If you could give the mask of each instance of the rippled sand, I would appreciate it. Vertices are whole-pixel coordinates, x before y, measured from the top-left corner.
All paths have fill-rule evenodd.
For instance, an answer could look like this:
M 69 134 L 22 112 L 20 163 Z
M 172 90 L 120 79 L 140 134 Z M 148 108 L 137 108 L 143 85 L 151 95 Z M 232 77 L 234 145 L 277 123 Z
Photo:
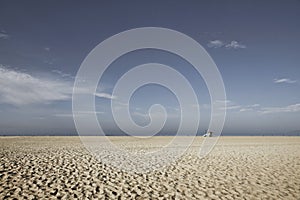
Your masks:
M 300 137 L 222 137 L 212 152 L 207 157 L 200 159 L 197 155 L 202 138 L 197 138 L 193 145 L 183 157 L 171 165 L 149 173 L 129 173 L 112 167 L 100 162 L 89 154 L 82 145 L 78 137 L 0 137 L 0 199 L 77 199 L 191 199 L 300 199 Z M 148 149 L 154 144 L 163 144 L 170 140 L 170 137 L 154 137 L 138 147 Z M 128 139 L 125 137 L 110 137 L 112 141 L 122 143 Z M 129 149 L 134 145 L 129 142 L 125 143 Z

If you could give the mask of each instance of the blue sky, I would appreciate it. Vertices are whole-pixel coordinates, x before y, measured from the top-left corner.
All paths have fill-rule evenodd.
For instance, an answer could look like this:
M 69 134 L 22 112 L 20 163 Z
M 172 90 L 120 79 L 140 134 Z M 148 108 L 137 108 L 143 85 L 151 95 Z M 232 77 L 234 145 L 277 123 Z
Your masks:
M 0 134 L 76 134 L 72 114 L 72 88 L 77 71 L 87 54 L 98 44 L 109 37 L 125 30 L 141 27 L 163 27 L 182 32 L 200 43 L 212 57 L 219 69 L 225 85 L 227 97 L 227 115 L 223 134 L 279 134 L 293 132 L 300 129 L 300 38 L 300 1 L 292 0 L 287 2 L 279 1 L 166 1 L 137 1 L 125 2 L 103 1 L 76 2 L 70 1 L 1 1 L 0 8 Z M 96 97 L 96 106 L 100 123 L 109 134 L 120 133 L 113 120 L 110 109 L 110 101 L 113 87 L 119 77 L 134 66 L 153 61 L 171 66 L 187 77 L 196 92 L 198 98 L 201 117 L 199 132 L 206 130 L 210 117 L 210 103 L 209 94 L 202 78 L 186 61 L 168 52 L 147 49 L 129 53 L 116 60 L 109 68 L 101 80 Z M 180 115 L 176 98 L 166 89 L 156 85 L 141 87 L 133 96 L 129 106 L 136 124 L 145 125 L 149 122 L 148 110 L 151 105 L 157 103 L 164 105 L 169 115 L 163 132 L 172 133 L 177 128 Z

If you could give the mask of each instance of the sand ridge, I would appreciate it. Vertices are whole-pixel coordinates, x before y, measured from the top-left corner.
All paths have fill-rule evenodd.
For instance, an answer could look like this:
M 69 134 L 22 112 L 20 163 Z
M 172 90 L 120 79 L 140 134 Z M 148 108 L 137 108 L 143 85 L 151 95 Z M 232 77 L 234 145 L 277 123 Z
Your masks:
M 100 162 L 83 147 L 78 137 L 0 137 L 0 199 L 116 199 L 300 199 L 300 137 L 221 137 L 217 145 L 209 155 L 201 160 L 198 156 L 199 146 L 204 138 L 197 138 L 184 156 L 170 165 L 148 173 L 128 173 Z M 137 141 L 123 137 L 110 137 L 113 142 L 123 144 L 124 148 L 132 149 L 136 148 L 148 150 L 166 143 L 171 137 L 155 137 L 137 146 Z

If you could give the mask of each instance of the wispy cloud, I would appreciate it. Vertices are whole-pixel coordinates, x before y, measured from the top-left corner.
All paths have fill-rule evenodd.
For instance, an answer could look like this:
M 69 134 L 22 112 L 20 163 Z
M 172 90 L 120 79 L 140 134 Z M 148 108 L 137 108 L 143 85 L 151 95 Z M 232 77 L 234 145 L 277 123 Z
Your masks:
M 52 70 L 51 72 L 59 75 L 64 78 L 69 78 L 74 79 L 75 77 L 70 74 L 62 72 L 63 71 L 58 70 L 54 69 L 56 70 Z
M 240 108 L 239 112 L 254 112 L 262 114 L 268 114 L 281 113 L 285 113 L 300 112 L 300 103 L 296 104 L 292 104 L 287 106 L 268 107 L 264 107 L 259 104 L 248 105 L 240 106 Z
M 243 105 L 238 104 L 233 101 L 229 100 L 226 100 L 222 101 L 216 101 L 216 103 L 221 103 L 226 106 L 223 107 L 223 106 L 219 109 L 225 110 L 226 108 L 226 110 L 242 112 L 258 110 L 260 106 L 260 104 Z
M 256 111 L 260 109 L 260 104 L 253 104 L 251 105 L 241 106 L 241 109 L 238 111 L 243 112 L 252 111 Z
M 72 86 L 70 82 L 40 78 L 34 77 L 30 74 L 13 70 L 0 65 L 0 103 L 15 105 L 23 105 L 37 103 L 48 103 L 52 101 L 67 100 L 71 98 Z
M 218 100 L 214 103 L 218 105 L 220 110 L 234 111 L 239 112 L 253 111 L 257 111 L 260 110 L 260 104 L 254 103 L 256 104 L 246 105 L 239 104 L 233 101 L 226 99 L 228 100 Z M 201 107 L 205 109 L 210 109 L 211 107 L 211 105 L 209 104 L 203 104 Z
M 289 113 L 300 112 L 300 103 L 293 104 L 285 106 L 281 106 L 271 107 L 263 106 L 257 103 L 248 105 L 241 105 L 235 103 L 235 102 L 228 100 L 224 100 L 226 101 L 217 101 L 214 103 L 220 103 L 222 102 L 224 106 L 224 104 L 224 102 L 226 106 L 225 106 L 220 107 L 220 109 L 229 111 L 233 111 L 237 113 L 247 112 L 251 112 L 261 114 L 266 114 L 285 113 Z M 204 104 L 204 106 L 209 107 L 209 105 L 208 104 Z
M 286 106 L 279 107 L 264 107 L 259 104 L 245 105 L 238 105 L 234 103 L 232 101 L 228 103 L 226 107 L 226 110 L 231 110 L 241 112 L 251 112 L 263 114 L 267 114 L 282 113 L 287 113 L 300 112 L 300 103 Z
M 235 41 L 231 41 L 231 42 L 224 46 L 228 49 L 242 49 L 246 48 L 246 46 L 242 44 L 238 43 L 240 42 Z
M 85 116 L 91 114 L 103 114 L 106 112 L 98 111 L 93 112 L 91 111 L 80 111 L 82 112 L 77 112 L 73 114 L 74 113 L 59 113 L 53 114 L 53 116 L 58 117 L 73 117 L 74 115 L 79 116 Z
M 223 41 L 219 40 L 211 40 L 213 41 L 209 41 L 209 43 L 207 45 L 208 47 L 213 48 L 223 48 L 223 47 L 227 49 L 242 49 L 246 48 L 246 45 L 244 45 L 240 43 L 239 42 L 234 40 L 230 42 L 227 43 Z
M 232 105 L 230 106 L 226 106 L 226 110 L 233 110 L 241 108 L 241 106 L 239 105 Z
M 219 100 L 214 103 L 216 103 L 222 105 L 220 108 L 220 109 L 225 110 L 235 110 L 241 108 L 241 107 L 242 106 L 238 105 L 232 101 L 230 100 L 225 100 L 223 101 Z M 224 108 L 223 106 L 224 104 Z
M 111 99 L 116 99 L 116 96 L 114 96 L 110 94 L 101 92 L 102 93 L 95 93 L 95 96 L 100 98 Z
M 155 119 L 164 119 L 165 117 L 168 118 L 175 118 L 179 116 L 180 116 L 178 112 L 169 113 L 167 112 L 155 111 L 157 112 L 152 112 L 151 115 L 152 113 L 151 117 Z M 135 111 L 131 113 L 133 114 L 132 115 L 141 117 L 147 119 L 151 116 L 150 115 L 148 112 L 141 112 Z
M 274 113 L 293 112 L 300 112 L 300 103 L 296 104 L 294 104 L 286 106 L 280 107 L 268 107 L 262 108 L 261 113 L 266 114 Z
M 10 36 L 8 34 L 1 32 L 0 33 L 0 39 L 9 39 Z
M 296 80 L 292 80 L 288 78 L 282 78 L 280 79 L 274 79 L 273 82 L 276 83 L 291 83 L 289 84 L 295 83 L 298 81 Z
M 238 111 L 242 112 L 253 111 L 253 108 L 242 108 Z
M 136 116 L 140 116 L 141 117 L 146 118 L 150 117 L 149 113 L 145 113 L 134 111 L 132 114 Z
M 48 47 L 45 47 L 44 49 L 45 51 L 49 51 L 52 50 Z
M 213 41 L 209 41 L 209 43 L 207 45 L 208 47 L 213 48 L 219 48 L 224 46 L 225 45 L 223 41 L 219 40 L 211 40 Z
M 59 113 L 57 114 L 53 114 L 53 116 L 58 117 L 73 117 L 73 114 L 71 113 Z

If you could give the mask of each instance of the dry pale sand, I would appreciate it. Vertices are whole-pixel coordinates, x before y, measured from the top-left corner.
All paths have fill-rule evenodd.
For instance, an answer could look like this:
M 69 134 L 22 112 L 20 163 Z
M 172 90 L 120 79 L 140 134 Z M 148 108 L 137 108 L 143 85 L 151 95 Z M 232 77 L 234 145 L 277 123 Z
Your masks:
M 207 157 L 200 159 L 197 155 L 202 138 L 198 137 L 187 153 L 173 164 L 158 170 L 147 173 L 129 173 L 112 167 L 100 162 L 89 154 L 82 145 L 78 137 L 0 137 L 0 199 L 139 199 L 300 199 L 300 137 L 221 137 L 216 147 Z M 137 148 L 145 148 L 168 141 L 171 137 L 156 137 L 145 142 Z M 127 137 L 111 137 L 111 140 L 117 143 L 122 143 Z M 128 141 L 129 149 L 136 145 Z

